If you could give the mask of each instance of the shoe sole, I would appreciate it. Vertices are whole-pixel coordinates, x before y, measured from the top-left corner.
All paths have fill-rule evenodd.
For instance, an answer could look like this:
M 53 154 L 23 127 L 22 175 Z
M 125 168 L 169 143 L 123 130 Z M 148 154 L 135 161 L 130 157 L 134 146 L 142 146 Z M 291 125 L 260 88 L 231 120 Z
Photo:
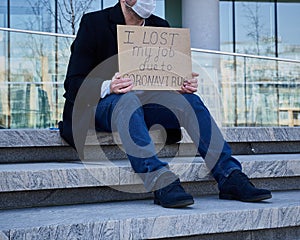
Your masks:
M 189 206 L 193 204 L 194 204 L 194 200 L 193 199 L 178 201 L 175 203 L 166 204 L 162 204 L 160 201 L 155 199 L 154 202 L 154 204 L 159 205 L 165 208 L 181 208 Z
M 257 202 L 265 200 L 272 198 L 272 195 L 270 194 L 260 195 L 253 198 L 244 199 L 238 198 L 233 195 L 229 194 L 220 194 L 219 197 L 220 199 L 229 200 L 236 200 L 244 202 Z

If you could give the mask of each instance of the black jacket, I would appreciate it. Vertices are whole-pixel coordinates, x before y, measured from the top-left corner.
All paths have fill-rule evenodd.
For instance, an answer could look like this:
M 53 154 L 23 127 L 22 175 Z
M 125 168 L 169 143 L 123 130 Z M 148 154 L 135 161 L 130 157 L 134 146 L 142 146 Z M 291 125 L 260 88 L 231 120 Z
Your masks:
M 93 116 L 93 109 L 100 98 L 102 81 L 106 79 L 111 79 L 114 74 L 118 71 L 118 67 L 117 58 L 112 57 L 118 54 L 117 41 L 117 25 L 125 25 L 125 20 L 122 11 L 120 2 L 113 7 L 99 11 L 86 14 L 82 17 L 78 33 L 74 41 L 71 46 L 71 54 L 66 77 L 64 85 L 65 89 L 64 97 L 66 98 L 63 115 L 63 121 L 59 123 L 60 132 L 62 137 L 72 146 L 78 151 L 80 157 L 83 157 L 83 148 L 90 121 Z M 169 27 L 168 22 L 152 14 L 145 22 L 145 26 Z M 176 139 L 170 140 L 173 142 L 180 140 L 181 132 L 170 130 Z M 78 91 L 84 82 L 88 91 Z M 113 59 L 109 62 L 105 63 L 106 59 Z M 98 70 L 93 72 L 96 66 Z M 98 64 L 102 65 L 99 70 Z M 73 115 L 73 123 L 72 120 L 72 113 Z M 71 130 L 76 128 L 76 131 Z M 74 142 L 74 137 L 77 140 Z

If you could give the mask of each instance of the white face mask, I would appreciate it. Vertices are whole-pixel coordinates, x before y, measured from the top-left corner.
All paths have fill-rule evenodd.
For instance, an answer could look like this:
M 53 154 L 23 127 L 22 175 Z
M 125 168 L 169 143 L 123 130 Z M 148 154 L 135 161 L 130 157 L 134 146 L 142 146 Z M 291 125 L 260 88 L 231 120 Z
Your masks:
M 132 6 L 130 6 L 125 0 L 125 5 L 129 7 L 138 15 L 142 18 L 145 19 L 149 17 L 154 11 L 156 7 L 156 0 L 137 0 L 137 2 Z

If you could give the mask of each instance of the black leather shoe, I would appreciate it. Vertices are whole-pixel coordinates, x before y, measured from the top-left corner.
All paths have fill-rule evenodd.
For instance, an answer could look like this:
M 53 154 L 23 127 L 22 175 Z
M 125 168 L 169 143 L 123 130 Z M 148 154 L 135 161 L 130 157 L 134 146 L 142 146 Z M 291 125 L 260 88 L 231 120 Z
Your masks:
M 188 206 L 193 204 L 194 202 L 193 198 L 190 194 L 186 193 L 181 184 L 179 179 L 178 179 L 169 185 L 161 189 L 154 191 L 154 203 L 163 207 L 168 208 L 180 208 Z
M 263 189 L 259 189 L 257 188 L 252 184 L 247 176 L 239 170 L 234 170 L 228 178 L 220 188 L 219 199 L 237 200 L 245 202 L 256 202 L 272 198 L 271 192 L 269 190 Z

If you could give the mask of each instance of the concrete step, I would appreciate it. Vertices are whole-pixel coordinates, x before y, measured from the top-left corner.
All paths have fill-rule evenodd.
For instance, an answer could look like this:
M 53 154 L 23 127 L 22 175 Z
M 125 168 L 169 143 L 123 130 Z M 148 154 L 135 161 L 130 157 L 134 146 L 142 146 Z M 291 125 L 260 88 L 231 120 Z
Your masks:
M 0 163 L 14 163 L 58 161 L 60 162 L 67 161 L 73 161 L 78 159 L 76 152 L 63 141 L 60 136 L 58 130 L 54 129 L 35 130 L 35 129 L 19 130 L 0 130 Z M 282 153 L 300 153 L 300 128 L 223 128 L 222 130 L 224 137 L 230 144 L 234 154 L 259 154 Z M 111 133 L 97 133 L 96 137 L 90 130 L 86 143 L 86 150 L 87 158 L 92 159 L 125 159 L 126 155 L 118 145 L 120 142 L 117 135 L 115 139 Z M 164 147 L 164 138 L 160 131 L 151 131 L 153 140 L 156 144 L 159 157 L 188 156 L 194 156 L 195 149 L 194 145 L 183 128 L 183 138 L 181 142 L 177 144 L 169 145 Z
M 4 164 L 0 164 L 0 208 L 4 209 L 11 208 L 17 208 L 37 206 L 58 205 L 99 202 L 141 199 L 147 199 L 152 197 L 152 194 L 146 192 L 139 177 L 132 170 L 128 161 L 124 161 L 76 162 L 67 162 Z M 272 190 L 300 190 L 300 154 L 273 154 L 271 155 L 244 155 L 236 156 L 242 163 L 244 171 L 252 180 L 257 186 L 268 188 Z M 163 159 L 170 163 L 171 170 L 178 174 L 186 190 L 195 196 L 219 193 L 218 192 L 217 186 L 205 165 L 203 159 L 199 157 L 193 158 L 182 157 Z
M 190 207 L 182 209 L 166 209 L 156 205 L 150 200 L 105 203 L 65 206 L 7 210 L 0 210 L 0 240 L 33 239 L 39 240 L 50 239 L 63 240 L 76 239 L 80 240 L 149 239 L 189 239 L 224 240 L 243 239 L 252 240 L 256 239 L 299 240 L 300 232 L 300 191 L 295 191 L 273 192 L 273 199 L 260 203 L 245 203 L 236 201 L 220 200 L 216 195 L 200 197 L 195 199 L 195 204 Z

